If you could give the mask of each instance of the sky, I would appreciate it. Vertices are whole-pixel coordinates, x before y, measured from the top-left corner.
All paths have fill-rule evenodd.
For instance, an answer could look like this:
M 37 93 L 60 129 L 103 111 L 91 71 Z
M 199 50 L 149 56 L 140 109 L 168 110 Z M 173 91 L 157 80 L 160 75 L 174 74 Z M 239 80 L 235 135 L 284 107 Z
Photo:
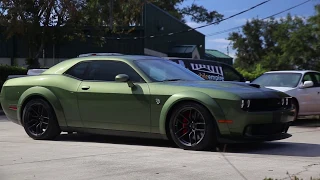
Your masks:
M 249 11 L 222 22 L 217 25 L 213 25 L 206 27 L 198 29 L 196 30 L 205 35 L 216 32 L 221 31 L 238 26 L 244 25 L 246 21 L 255 18 L 263 18 L 282 11 L 305 1 L 307 0 L 271 0 L 269 2 Z M 226 18 L 232 15 L 245 10 L 260 3 L 264 1 L 264 0 L 186 0 L 180 7 L 191 5 L 193 1 L 197 4 L 203 6 L 209 10 L 215 10 L 221 14 Z M 231 43 L 226 39 L 231 31 L 222 34 L 211 36 L 206 37 L 205 45 L 206 49 L 215 49 L 227 54 L 232 57 L 235 57 L 235 52 L 229 44 Z M 279 15 L 274 17 L 277 18 L 285 17 L 288 13 L 302 17 L 307 17 L 315 14 L 314 5 L 320 2 L 320 0 L 312 0 L 305 4 Z M 185 23 L 194 28 L 207 23 L 200 24 L 190 21 L 190 18 L 186 17 L 187 22 Z

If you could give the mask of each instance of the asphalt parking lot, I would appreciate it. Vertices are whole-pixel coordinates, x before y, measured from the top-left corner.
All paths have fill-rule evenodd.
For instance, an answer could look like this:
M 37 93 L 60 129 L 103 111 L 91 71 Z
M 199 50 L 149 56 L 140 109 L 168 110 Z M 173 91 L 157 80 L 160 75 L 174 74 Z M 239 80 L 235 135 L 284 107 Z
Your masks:
M 130 138 L 124 138 L 108 136 L 93 136 L 72 134 L 72 135 L 63 134 L 56 141 L 36 141 L 29 138 L 21 127 L 6 120 L 5 116 L 0 116 L 0 180 L 25 180 L 29 179 L 36 180 L 70 180 L 141 179 L 211 179 L 251 179 L 255 180 L 267 178 L 289 179 L 296 174 L 299 178 L 308 179 L 315 177 L 320 178 L 320 120 L 302 120 L 290 128 L 293 137 L 280 141 L 258 144 L 227 145 L 226 152 L 201 152 L 187 151 L 176 148 L 168 141 Z

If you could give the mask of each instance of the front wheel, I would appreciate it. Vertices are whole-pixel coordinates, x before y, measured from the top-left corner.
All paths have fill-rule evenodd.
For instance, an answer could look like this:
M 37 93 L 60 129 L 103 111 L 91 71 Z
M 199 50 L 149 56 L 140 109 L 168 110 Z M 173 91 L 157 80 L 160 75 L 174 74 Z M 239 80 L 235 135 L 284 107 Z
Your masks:
M 54 112 L 52 108 L 48 102 L 42 99 L 33 99 L 28 102 L 23 110 L 23 115 L 22 117 L 24 129 L 29 136 L 30 137 L 37 140 L 46 140 L 53 139 L 61 133 L 60 127 L 59 126 Z
M 213 148 L 216 144 L 217 140 L 216 139 L 216 133 L 214 119 L 211 114 L 206 108 L 199 104 L 194 102 L 185 103 L 180 105 L 174 109 L 169 123 L 170 134 L 174 142 L 181 148 L 187 150 L 205 150 Z
M 293 100 L 292 104 L 292 108 L 293 110 L 292 111 L 294 115 L 294 120 L 292 121 L 296 121 L 298 117 L 299 110 L 298 106 L 299 108 L 298 103 L 296 100 Z

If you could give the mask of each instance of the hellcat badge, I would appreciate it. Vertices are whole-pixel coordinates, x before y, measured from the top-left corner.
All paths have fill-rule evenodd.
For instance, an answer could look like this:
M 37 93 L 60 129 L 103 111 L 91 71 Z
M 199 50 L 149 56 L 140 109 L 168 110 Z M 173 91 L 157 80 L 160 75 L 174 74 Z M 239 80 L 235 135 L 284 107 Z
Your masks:
M 160 99 L 156 98 L 155 100 L 157 105 L 159 105 L 161 103 Z

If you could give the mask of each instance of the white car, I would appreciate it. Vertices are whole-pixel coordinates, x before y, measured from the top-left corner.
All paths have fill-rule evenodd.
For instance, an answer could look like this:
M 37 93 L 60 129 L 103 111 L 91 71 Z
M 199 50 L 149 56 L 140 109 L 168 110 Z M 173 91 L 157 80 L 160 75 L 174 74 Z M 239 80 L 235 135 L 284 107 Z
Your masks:
M 273 71 L 267 72 L 257 78 L 253 81 L 251 83 L 260 85 L 261 86 L 283 92 L 293 97 L 293 106 L 296 119 L 299 116 L 303 116 L 320 115 L 320 72 L 316 71 L 309 70 L 297 71 Z

